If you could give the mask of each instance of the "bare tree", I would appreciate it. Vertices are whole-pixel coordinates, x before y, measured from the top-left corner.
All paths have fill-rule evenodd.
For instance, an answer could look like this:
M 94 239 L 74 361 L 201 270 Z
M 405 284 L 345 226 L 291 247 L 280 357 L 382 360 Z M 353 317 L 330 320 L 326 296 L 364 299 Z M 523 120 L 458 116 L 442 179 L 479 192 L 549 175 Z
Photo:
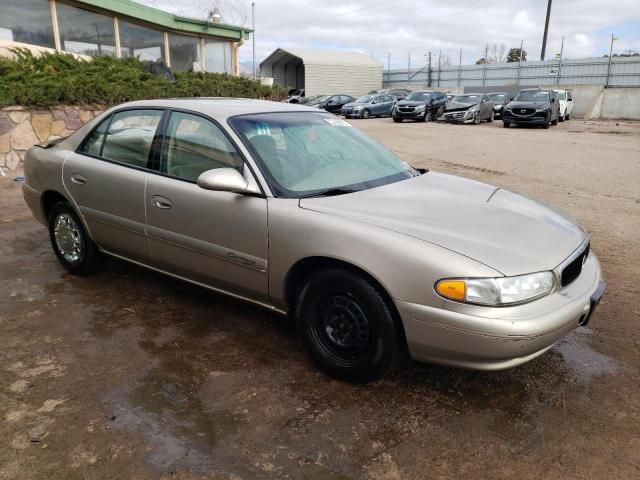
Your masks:
M 498 44 L 494 43 L 490 48 L 486 59 L 487 63 L 503 63 L 506 59 L 506 52 L 507 48 L 504 43 Z

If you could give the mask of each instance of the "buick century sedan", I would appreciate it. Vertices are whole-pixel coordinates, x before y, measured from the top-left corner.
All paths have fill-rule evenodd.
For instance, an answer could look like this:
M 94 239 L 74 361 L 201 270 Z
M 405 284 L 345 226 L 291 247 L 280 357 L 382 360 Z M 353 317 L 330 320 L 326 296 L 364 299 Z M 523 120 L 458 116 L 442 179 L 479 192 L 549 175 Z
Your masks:
M 295 321 L 302 343 L 317 365 L 331 375 L 353 383 L 379 379 L 396 366 L 407 354 L 415 360 L 483 370 L 513 368 L 542 354 L 569 332 L 589 321 L 604 290 L 600 266 L 584 230 L 561 212 L 510 191 L 468 179 L 412 167 L 347 122 L 328 113 L 300 105 L 241 99 L 175 99 L 133 102 L 111 108 L 67 138 L 35 147 L 26 154 L 24 196 L 36 219 L 48 227 L 53 250 L 62 265 L 73 274 L 88 274 L 97 268 L 104 253 L 289 316 Z

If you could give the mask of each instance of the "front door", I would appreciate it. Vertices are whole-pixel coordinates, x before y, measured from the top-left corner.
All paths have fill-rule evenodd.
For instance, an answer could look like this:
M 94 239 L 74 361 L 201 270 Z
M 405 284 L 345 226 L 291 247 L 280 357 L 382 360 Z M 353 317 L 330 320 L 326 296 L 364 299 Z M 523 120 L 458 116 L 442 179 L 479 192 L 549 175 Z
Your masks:
M 217 168 L 234 168 L 244 173 L 243 160 L 231 142 L 217 125 L 207 118 L 189 113 L 173 111 L 168 120 L 163 136 L 158 173 L 149 175 L 145 196 L 147 211 L 147 230 L 153 264 L 159 268 L 226 292 L 262 301 L 268 301 L 267 261 L 268 257 L 267 226 L 267 200 L 263 197 L 205 190 L 196 185 L 197 176 L 206 171 Z
M 128 109 L 112 114 L 90 133 L 77 151 L 66 158 L 63 168 L 63 178 L 64 184 L 86 223 L 92 238 L 101 248 L 137 261 L 146 261 L 148 257 L 148 246 L 145 231 L 146 224 L 144 199 L 145 183 L 148 176 L 151 146 L 164 111 L 151 109 L 139 110 Z

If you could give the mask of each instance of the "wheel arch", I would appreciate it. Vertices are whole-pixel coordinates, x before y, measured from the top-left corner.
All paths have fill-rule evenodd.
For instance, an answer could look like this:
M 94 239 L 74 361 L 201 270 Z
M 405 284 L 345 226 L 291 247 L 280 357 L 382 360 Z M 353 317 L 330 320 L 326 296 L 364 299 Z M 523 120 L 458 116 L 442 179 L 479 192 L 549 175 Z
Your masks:
M 382 283 L 371 273 L 363 268 L 345 260 L 326 256 L 311 256 L 299 260 L 289 269 L 284 278 L 284 289 L 285 301 L 290 313 L 294 311 L 296 300 L 306 280 L 314 273 L 323 269 L 334 268 L 342 268 L 358 275 L 364 278 L 372 284 L 385 301 L 388 307 L 401 327 L 403 336 L 404 336 L 404 328 L 403 323 L 392 297 Z
M 41 205 L 42 213 L 48 222 L 51 210 L 56 203 L 60 202 L 64 202 L 71 203 L 64 195 L 57 191 L 53 190 L 46 190 L 41 196 Z

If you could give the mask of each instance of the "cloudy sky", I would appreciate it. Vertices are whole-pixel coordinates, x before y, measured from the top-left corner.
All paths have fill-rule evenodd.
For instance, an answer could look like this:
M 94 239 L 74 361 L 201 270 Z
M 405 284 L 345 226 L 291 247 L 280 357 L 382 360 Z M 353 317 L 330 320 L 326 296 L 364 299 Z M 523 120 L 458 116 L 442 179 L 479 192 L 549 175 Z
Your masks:
M 305 47 L 359 51 L 386 63 L 390 53 L 392 68 L 405 68 L 410 54 L 412 66 L 423 66 L 426 51 L 440 52 L 454 64 L 458 63 L 460 47 L 463 51 L 463 63 L 472 63 L 484 55 L 485 44 L 505 44 L 507 48 L 519 46 L 522 39 L 529 60 L 539 59 L 547 0 L 263 0 L 255 0 L 256 58 L 257 64 L 278 47 Z M 564 57 L 601 56 L 609 51 L 610 34 L 615 33 L 618 39 L 614 44 L 614 53 L 640 52 L 640 0 L 553 0 L 547 52 L 547 59 L 560 51 L 561 39 L 565 38 Z M 222 12 L 224 22 L 251 25 L 251 0 L 136 0 L 142 3 L 184 15 L 204 18 L 217 5 Z M 241 47 L 241 61 L 251 61 L 251 41 Z

